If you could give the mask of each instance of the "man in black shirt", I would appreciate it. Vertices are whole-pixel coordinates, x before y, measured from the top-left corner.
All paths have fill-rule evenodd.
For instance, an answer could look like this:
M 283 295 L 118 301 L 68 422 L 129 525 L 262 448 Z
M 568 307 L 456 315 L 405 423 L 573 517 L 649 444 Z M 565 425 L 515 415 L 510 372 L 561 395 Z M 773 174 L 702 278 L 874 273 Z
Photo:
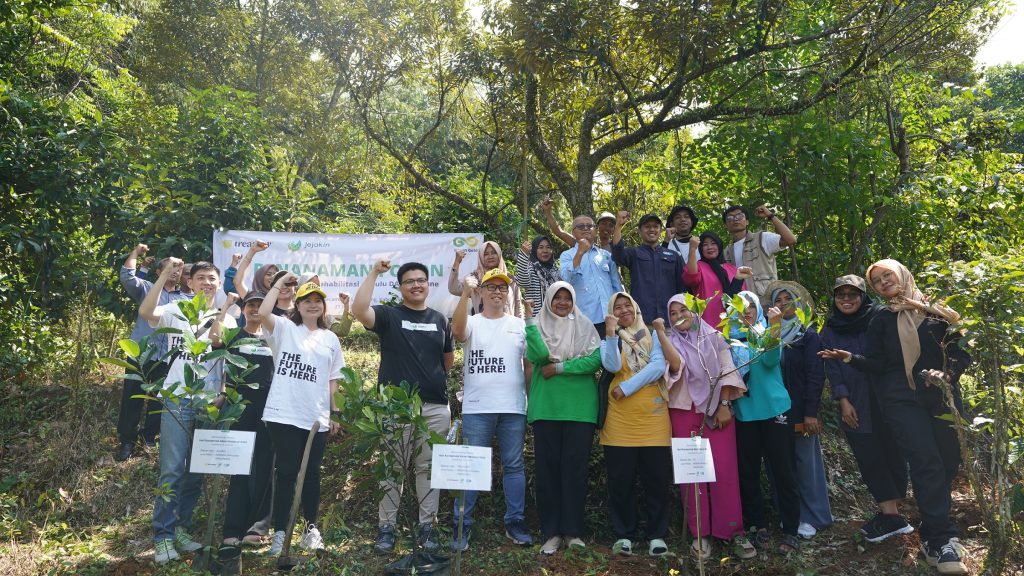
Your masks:
M 422 413 L 432 431 L 444 436 L 448 432 L 451 417 L 447 394 L 447 374 L 454 364 L 453 344 L 448 322 L 444 315 L 425 304 L 429 291 L 427 266 L 415 262 L 403 264 L 396 273 L 402 300 L 399 306 L 369 305 L 377 278 L 392 269 L 390 261 L 380 260 L 366 277 L 353 299 L 352 313 L 366 328 L 379 335 L 381 359 L 378 374 L 379 386 L 396 385 L 404 381 L 412 385 L 423 401 Z M 429 468 L 432 450 L 426 438 L 417 438 L 418 448 L 415 465 L 416 492 L 419 503 L 419 520 L 418 541 L 426 550 L 435 550 L 439 545 L 435 524 L 440 492 L 430 489 Z M 389 552 L 394 550 L 396 539 L 395 531 L 401 486 L 387 482 L 384 496 L 379 505 L 379 531 L 375 546 L 378 551 Z

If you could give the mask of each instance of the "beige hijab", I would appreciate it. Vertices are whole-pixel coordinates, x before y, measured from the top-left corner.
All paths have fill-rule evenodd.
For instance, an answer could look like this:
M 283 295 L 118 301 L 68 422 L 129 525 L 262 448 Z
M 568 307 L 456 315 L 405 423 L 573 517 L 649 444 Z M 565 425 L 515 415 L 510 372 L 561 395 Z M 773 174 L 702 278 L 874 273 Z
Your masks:
M 622 353 L 632 373 L 636 374 L 648 364 L 653 346 L 653 339 L 650 331 L 644 322 L 639 308 L 633 298 L 625 292 L 617 292 L 610 297 L 608 305 L 608 314 L 612 315 L 617 300 L 621 297 L 628 298 L 633 306 L 634 314 L 634 320 L 631 326 L 625 327 L 620 325 L 616 329 L 623 344 Z
M 494 250 L 498 258 L 498 265 L 496 268 L 500 270 L 504 274 L 509 275 L 500 246 L 495 241 L 485 241 L 479 250 L 478 263 L 475 272 L 478 279 L 482 280 L 485 273 L 489 271 L 489 268 L 485 268 L 482 261 L 483 254 L 489 246 Z
M 921 349 L 918 328 L 928 314 L 932 314 L 952 324 L 959 322 L 960 315 L 942 302 L 930 303 L 917 287 L 913 276 L 903 264 L 893 259 L 883 259 L 869 266 L 865 275 L 869 281 L 869 286 L 875 287 L 870 280 L 874 269 L 879 268 L 894 272 L 902 289 L 900 296 L 905 300 L 913 300 L 924 304 L 926 309 L 922 310 L 907 302 L 889 303 L 888 308 L 897 314 L 897 327 L 903 355 L 905 373 L 911 389 L 917 389 L 912 370 L 920 356 Z
M 537 326 L 547 347 L 550 361 L 554 363 L 562 362 L 574 358 L 588 356 L 600 346 L 600 339 L 592 322 L 576 307 L 576 296 L 572 285 L 562 280 L 549 286 L 545 294 L 543 307 L 538 317 Z M 573 308 L 567 317 L 560 317 L 551 310 L 551 303 L 555 294 L 562 289 L 568 290 L 573 300 Z

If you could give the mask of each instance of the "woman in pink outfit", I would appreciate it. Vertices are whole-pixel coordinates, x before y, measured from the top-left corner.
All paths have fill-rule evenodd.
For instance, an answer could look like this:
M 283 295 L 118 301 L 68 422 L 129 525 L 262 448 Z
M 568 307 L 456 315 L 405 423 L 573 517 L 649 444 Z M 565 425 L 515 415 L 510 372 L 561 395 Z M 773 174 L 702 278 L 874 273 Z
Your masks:
M 735 544 L 740 558 L 754 558 L 757 552 L 745 536 L 740 499 L 735 430 L 730 402 L 745 393 L 746 387 L 733 362 L 730 347 L 721 334 L 686 307 L 686 295 L 680 294 L 669 299 L 668 309 L 671 328 L 666 331 L 672 346 L 664 351 L 668 365 L 665 378 L 669 388 L 669 412 L 674 437 L 688 438 L 698 433 L 709 441 L 715 468 L 716 482 L 697 485 L 684 483 L 681 487 L 682 497 L 688 500 L 688 523 L 691 533 L 695 535 L 692 545 L 694 553 L 704 558 L 711 556 L 711 536 Z M 695 485 L 700 489 L 700 529 L 698 533 Z
M 685 286 L 700 299 L 708 301 L 701 316 L 703 320 L 718 330 L 723 330 L 720 326 L 725 310 L 723 303 L 723 296 L 730 298 L 741 291 L 745 290 L 745 279 L 753 276 L 750 267 L 736 268 L 733 264 L 725 262 L 722 242 L 718 235 L 709 231 L 700 235 L 699 239 L 691 237 L 689 245 L 689 255 L 682 279 Z M 699 249 L 699 259 L 697 255 Z

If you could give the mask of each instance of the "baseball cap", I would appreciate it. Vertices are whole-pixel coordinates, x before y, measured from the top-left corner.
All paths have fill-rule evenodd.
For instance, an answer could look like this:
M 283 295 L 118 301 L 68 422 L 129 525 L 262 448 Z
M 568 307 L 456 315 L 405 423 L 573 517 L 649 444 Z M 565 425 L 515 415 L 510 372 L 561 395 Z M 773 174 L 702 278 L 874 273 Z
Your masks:
M 639 221 L 637 225 L 639 227 L 643 226 L 643 225 L 652 220 L 656 220 L 659 224 L 659 225 L 663 225 L 662 221 L 656 214 L 649 213 L 642 216 Z
M 512 281 L 510 277 L 499 269 L 497 267 L 486 272 L 480 282 L 481 285 L 493 279 L 498 279 L 502 281 L 506 284 L 511 284 Z
M 256 300 L 264 300 L 266 296 L 264 292 L 256 290 L 250 290 L 242 299 L 242 303 L 243 305 L 251 301 Z
M 865 280 L 861 276 L 853 274 L 849 274 L 837 278 L 834 284 L 833 291 L 843 286 L 852 286 L 863 292 L 867 293 L 867 285 Z
M 322 298 L 327 299 L 327 294 L 320 286 L 314 282 L 307 282 L 299 287 L 296 293 L 296 300 L 299 300 L 310 295 L 315 293 L 321 295 Z
M 596 223 L 599 223 L 603 220 L 607 219 L 611 219 L 613 222 L 616 221 L 616 216 L 610 212 L 604 211 L 599 214 L 596 220 Z

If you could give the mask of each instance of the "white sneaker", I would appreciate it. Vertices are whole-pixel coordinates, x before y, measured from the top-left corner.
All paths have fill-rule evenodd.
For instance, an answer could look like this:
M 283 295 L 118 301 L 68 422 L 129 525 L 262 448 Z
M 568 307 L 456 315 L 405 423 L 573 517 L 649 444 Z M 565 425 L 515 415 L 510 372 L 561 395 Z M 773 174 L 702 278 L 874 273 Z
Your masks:
M 808 523 L 801 522 L 798 527 L 798 535 L 805 539 L 810 539 L 814 537 L 817 532 L 816 528 Z
M 276 531 L 273 535 L 270 548 L 267 555 L 276 556 L 280 555 L 283 549 L 285 540 L 287 533 L 283 530 L 279 531 Z
M 303 535 L 300 541 L 300 547 L 305 550 L 321 550 L 325 548 L 324 543 L 320 533 L 315 524 L 310 523 L 306 531 Z
M 179 560 L 180 556 L 175 548 L 172 540 L 162 540 L 155 543 L 155 552 L 154 559 L 157 565 L 162 565 L 174 560 Z

